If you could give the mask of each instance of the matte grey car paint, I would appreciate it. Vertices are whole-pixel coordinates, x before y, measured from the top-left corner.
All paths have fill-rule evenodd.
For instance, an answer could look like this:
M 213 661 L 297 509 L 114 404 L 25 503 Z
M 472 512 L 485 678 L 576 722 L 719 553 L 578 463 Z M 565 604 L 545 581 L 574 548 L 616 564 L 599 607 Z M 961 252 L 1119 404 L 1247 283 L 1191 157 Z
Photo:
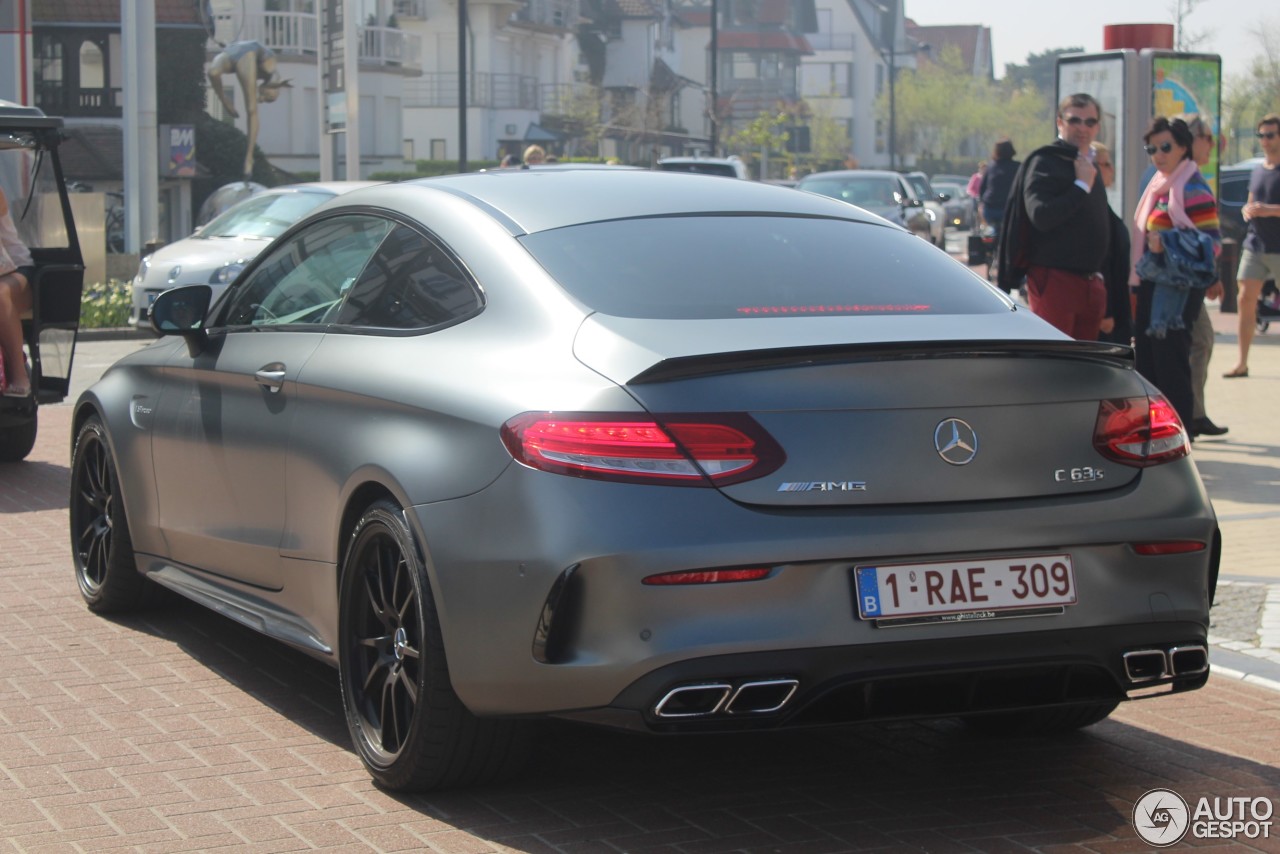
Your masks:
M 1216 520 L 1190 458 L 1139 470 L 1102 462 L 1090 443 L 1099 400 L 1154 392 L 1136 372 L 1066 339 L 974 277 L 963 282 L 991 292 L 992 312 L 958 317 L 920 315 L 649 322 L 595 314 L 559 286 L 516 239 L 523 234 L 612 219 L 741 211 L 832 218 L 882 230 L 883 222 L 839 201 L 748 182 L 646 172 L 511 171 L 381 186 L 335 199 L 273 245 L 332 213 L 352 210 L 416 223 L 460 262 L 484 299 L 482 312 L 423 335 L 336 328 L 219 330 L 215 308 L 208 348 L 193 359 L 180 340 L 166 339 L 119 362 L 78 401 L 77 421 L 96 410 L 106 422 L 120 473 L 139 569 L 164 584 L 327 661 L 337 647 L 337 575 L 350 519 L 378 493 L 402 506 L 420 543 L 440 618 L 454 689 L 475 714 L 566 714 L 604 707 L 661 667 L 714 676 L 736 656 L 776 653 L 802 670 L 806 654 L 844 650 L 850 674 L 886 668 L 877 650 L 901 642 L 935 643 L 917 665 L 935 669 L 968 655 L 966 641 L 1007 637 L 1009 662 L 1031 663 L 1063 654 L 1065 633 L 1092 630 L 1100 645 L 1203 638 L 1210 599 L 1208 553 L 1137 558 L 1126 544 L 1139 540 L 1214 540 Z M 513 461 L 499 438 L 500 425 L 523 411 L 644 413 L 746 411 L 784 447 L 787 463 L 767 477 L 718 489 L 605 482 L 536 471 Z M 1081 602 L 1057 616 L 884 628 L 856 618 L 849 573 L 859 563 L 961 559 L 1052 551 L 1072 553 Z M 533 637 L 550 590 L 573 567 L 577 595 L 573 637 L 562 657 L 545 663 L 533 655 Z M 970 467 L 948 467 L 932 448 L 933 428 L 944 417 L 964 417 L 983 435 L 983 451 Z M 680 587 L 642 586 L 645 576 L 678 569 L 773 566 L 764 581 Z M 674 359 L 722 357 L 730 366 L 673 380 L 643 380 Z M 784 481 L 865 480 L 866 492 L 778 492 Z M 1055 467 L 1102 464 L 1108 479 L 1082 486 L 1053 481 Z M 783 363 L 757 370 L 733 369 L 733 359 L 774 352 Z M 842 353 L 828 365 L 802 354 L 823 346 Z M 274 392 L 256 374 L 273 365 L 284 373 Z M 1017 352 L 984 351 L 983 341 L 1014 345 Z

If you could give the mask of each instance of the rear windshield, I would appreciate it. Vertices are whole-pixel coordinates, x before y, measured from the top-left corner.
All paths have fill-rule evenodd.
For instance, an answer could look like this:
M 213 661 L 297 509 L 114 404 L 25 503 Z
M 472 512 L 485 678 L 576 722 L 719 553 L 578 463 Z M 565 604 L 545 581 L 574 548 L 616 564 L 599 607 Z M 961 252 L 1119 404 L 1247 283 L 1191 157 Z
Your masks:
M 524 246 L 571 295 L 594 310 L 614 316 L 662 319 L 695 319 L 774 316 L 936 314 L 977 314 L 1007 311 L 1007 303 L 989 285 L 947 254 L 905 231 L 881 225 L 827 219 L 763 216 L 702 216 L 622 220 L 565 227 L 522 237 Z

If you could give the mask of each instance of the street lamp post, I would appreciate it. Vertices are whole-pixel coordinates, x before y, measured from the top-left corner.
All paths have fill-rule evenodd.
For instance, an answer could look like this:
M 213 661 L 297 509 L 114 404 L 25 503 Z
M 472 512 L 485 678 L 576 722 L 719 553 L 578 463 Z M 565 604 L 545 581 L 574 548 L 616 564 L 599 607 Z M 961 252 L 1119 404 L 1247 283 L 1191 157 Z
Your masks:
M 889 100 L 889 154 L 891 171 L 897 171 L 896 108 L 896 69 L 895 56 L 900 55 L 913 55 L 931 50 L 931 45 L 922 43 L 907 50 L 900 51 L 892 47 L 881 52 L 887 61 L 888 68 Z

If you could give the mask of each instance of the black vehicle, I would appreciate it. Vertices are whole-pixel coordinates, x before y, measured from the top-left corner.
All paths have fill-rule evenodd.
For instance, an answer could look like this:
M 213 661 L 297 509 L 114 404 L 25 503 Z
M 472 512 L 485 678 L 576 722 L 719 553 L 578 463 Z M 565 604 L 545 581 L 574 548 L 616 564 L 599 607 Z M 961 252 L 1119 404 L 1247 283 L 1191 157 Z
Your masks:
M 1250 176 L 1255 165 L 1261 162 L 1261 157 L 1221 168 L 1219 174 L 1219 202 L 1220 224 L 1223 238 L 1243 242 L 1246 229 L 1242 211 L 1248 197 Z
M 22 321 L 33 394 L 26 398 L 0 397 L 0 462 L 20 461 L 30 453 L 37 436 L 38 406 L 61 402 L 68 394 L 74 347 L 78 331 L 84 267 L 67 188 L 58 158 L 58 147 L 63 138 L 61 118 L 49 117 L 36 108 L 0 101 L 0 178 L 20 240 L 30 249 L 36 272 L 31 282 L 33 309 Z

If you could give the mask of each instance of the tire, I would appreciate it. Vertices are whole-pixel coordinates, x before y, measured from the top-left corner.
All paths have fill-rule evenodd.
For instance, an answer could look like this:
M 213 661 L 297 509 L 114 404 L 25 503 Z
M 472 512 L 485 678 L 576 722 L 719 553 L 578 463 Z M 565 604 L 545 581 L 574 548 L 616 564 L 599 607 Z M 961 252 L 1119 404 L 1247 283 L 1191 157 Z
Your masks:
M 964 718 L 965 723 L 974 730 L 985 734 L 1002 736 L 1011 735 L 1053 735 L 1077 730 L 1100 722 L 1109 716 L 1118 706 L 1118 701 L 1081 705 L 1003 712 Z
M 420 550 L 400 508 L 386 500 L 373 503 L 355 526 L 343 561 L 340 585 L 339 649 L 340 684 L 346 720 L 357 753 L 377 784 L 394 791 L 410 791 L 482 784 L 514 774 L 524 763 L 528 744 L 521 721 L 479 719 L 466 709 L 451 686 L 439 622 Z
M 19 462 L 25 459 L 33 449 L 37 434 L 38 426 L 38 409 L 33 407 L 31 412 L 30 419 L 7 427 L 0 427 L 0 462 Z
M 137 610 L 153 605 L 160 600 L 160 588 L 145 578 L 137 569 L 114 459 L 101 421 L 96 415 L 89 418 L 79 430 L 73 451 L 69 511 L 71 546 L 78 587 L 89 609 L 97 613 L 116 613 Z

